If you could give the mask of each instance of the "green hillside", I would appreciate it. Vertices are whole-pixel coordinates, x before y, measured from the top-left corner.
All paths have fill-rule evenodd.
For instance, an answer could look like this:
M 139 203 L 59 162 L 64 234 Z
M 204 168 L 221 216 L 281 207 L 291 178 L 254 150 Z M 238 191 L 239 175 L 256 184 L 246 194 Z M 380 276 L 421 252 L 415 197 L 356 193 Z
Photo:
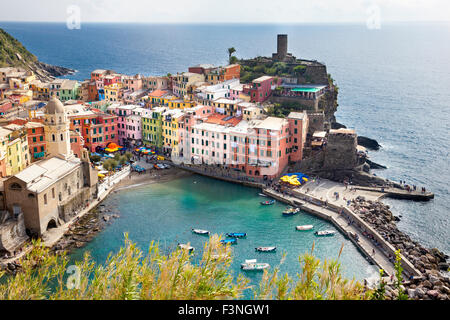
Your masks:
M 36 63 L 38 61 L 36 57 L 31 53 L 16 39 L 0 28 L 0 67 L 12 66 L 16 66 L 27 67 L 25 63 L 32 64 Z M 21 60 L 18 55 L 23 59 Z

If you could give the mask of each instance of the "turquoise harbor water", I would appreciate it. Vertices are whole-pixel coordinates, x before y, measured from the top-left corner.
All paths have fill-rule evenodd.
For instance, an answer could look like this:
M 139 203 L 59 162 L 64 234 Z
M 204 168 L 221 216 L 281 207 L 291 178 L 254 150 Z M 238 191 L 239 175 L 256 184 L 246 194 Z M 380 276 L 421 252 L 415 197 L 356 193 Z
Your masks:
M 124 233 L 128 231 L 130 239 L 138 244 L 145 252 L 151 240 L 158 240 L 161 247 L 166 252 L 174 250 L 178 243 L 189 243 L 196 248 L 194 261 L 201 258 L 202 248 L 208 237 L 196 235 L 191 232 L 192 228 L 205 229 L 217 234 L 225 234 L 229 232 L 247 232 L 247 239 L 238 239 L 238 244 L 232 246 L 234 259 L 232 269 L 236 276 L 240 271 L 240 264 L 246 259 L 257 259 L 261 262 L 267 262 L 273 267 L 279 264 L 284 251 L 287 255 L 285 261 L 281 266 L 281 271 L 295 277 L 299 269 L 298 256 L 310 250 L 314 241 L 315 245 L 314 254 L 321 259 L 337 259 L 342 243 L 344 247 L 340 260 L 346 277 L 361 280 L 374 274 L 377 269 L 369 264 L 357 250 L 352 242 L 339 233 L 332 237 L 319 238 L 315 236 L 313 231 L 304 232 L 296 231 L 294 226 L 310 224 L 314 225 L 315 230 L 331 229 L 336 230 L 333 225 L 306 213 L 301 213 L 291 217 L 281 216 L 286 206 L 280 203 L 270 206 L 262 206 L 259 202 L 267 199 L 257 195 L 258 190 L 195 175 L 162 184 L 154 184 L 125 190 L 112 194 L 104 202 L 105 206 L 120 214 L 120 218 L 116 219 L 85 247 L 72 252 L 72 259 L 80 259 L 86 250 L 92 252 L 95 260 L 101 263 L 105 261 L 110 251 L 116 251 L 123 245 Z M 259 246 L 277 246 L 277 253 L 257 253 L 254 249 Z M 254 281 L 259 281 L 262 273 L 246 272 L 246 276 Z

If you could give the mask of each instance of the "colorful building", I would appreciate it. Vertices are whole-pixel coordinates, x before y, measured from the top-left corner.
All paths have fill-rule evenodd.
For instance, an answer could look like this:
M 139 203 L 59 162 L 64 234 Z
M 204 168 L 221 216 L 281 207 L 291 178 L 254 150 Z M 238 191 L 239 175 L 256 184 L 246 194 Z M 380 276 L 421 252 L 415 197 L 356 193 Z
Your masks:
M 46 145 L 44 125 L 38 122 L 29 122 L 24 125 L 27 131 L 28 144 L 32 162 L 42 159 L 46 156 Z
M 171 109 L 173 110 L 168 110 L 162 114 L 162 131 L 163 147 L 163 151 L 171 154 L 178 157 L 179 153 L 179 133 L 178 133 L 184 114 L 182 110 L 176 109 Z
M 169 79 L 170 78 L 166 77 L 148 76 L 150 77 L 143 77 L 143 89 L 148 90 L 154 91 L 157 90 L 167 90 L 169 87 Z
M 10 131 L 9 137 L 8 135 L 9 140 L 7 143 L 6 154 L 6 172 L 8 176 L 16 174 L 26 168 L 31 162 L 26 131 L 23 126 L 14 124 L 10 124 L 3 127 L 5 129 Z
M 247 89 L 250 96 L 251 102 L 257 102 L 261 103 L 265 101 L 272 95 L 272 91 L 281 83 L 281 79 L 277 79 L 273 77 L 269 76 L 263 76 L 252 81 L 252 85 L 249 87 Z
M 187 96 L 189 91 L 193 89 L 190 87 L 196 83 L 204 82 L 205 80 L 205 76 L 201 74 L 194 73 L 188 72 L 186 72 L 172 77 L 173 78 L 172 89 L 174 94 L 178 97 L 185 98 L 183 97 Z
M 225 67 L 220 67 L 210 70 L 209 71 L 206 75 L 206 82 L 207 82 L 212 85 L 222 82 L 234 79 L 240 79 L 240 70 L 241 66 L 238 64 L 232 64 L 234 65 L 229 65 Z
M 109 102 L 119 102 L 122 97 L 123 93 L 122 85 L 119 83 L 114 83 L 110 85 L 105 85 L 104 88 L 105 96 L 105 100 Z
M 142 118 L 142 123 L 143 137 L 144 143 L 148 144 L 161 150 L 163 146 L 164 142 L 163 137 L 162 130 L 163 113 L 167 111 L 168 109 L 164 107 L 157 107 L 147 112 L 143 113 Z
M 65 108 L 70 124 L 70 130 L 80 133 L 84 141 L 84 146 L 91 152 L 96 152 L 97 147 L 104 148 L 111 142 L 118 143 L 118 123 L 117 116 L 113 114 L 104 113 L 99 110 L 93 109 L 92 110 L 83 105 L 75 104 L 77 105 L 66 105 Z M 78 143 L 78 140 L 72 142 Z

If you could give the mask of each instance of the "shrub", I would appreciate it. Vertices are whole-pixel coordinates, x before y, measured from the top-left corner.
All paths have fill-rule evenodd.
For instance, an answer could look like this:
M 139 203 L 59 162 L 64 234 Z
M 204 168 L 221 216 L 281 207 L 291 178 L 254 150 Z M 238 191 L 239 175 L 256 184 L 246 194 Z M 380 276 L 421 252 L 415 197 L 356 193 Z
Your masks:
M 215 235 L 204 245 L 202 257 L 199 263 L 193 264 L 191 255 L 184 250 L 178 249 L 166 255 L 162 254 L 157 243 L 152 241 L 146 255 L 142 250 L 129 240 L 126 233 L 124 246 L 115 254 L 110 254 L 104 265 L 97 265 L 87 252 L 82 260 L 75 263 L 76 267 L 68 266 L 69 259 L 66 254 L 55 255 L 39 241 L 33 241 L 33 250 L 20 260 L 21 270 L 15 275 L 6 276 L 4 272 L 0 274 L 0 299 L 31 300 L 45 299 L 56 300 L 138 300 L 189 300 L 238 299 L 242 297 L 244 290 L 251 288 L 248 280 L 241 274 L 235 278 L 230 270 L 232 260 L 230 247 L 221 245 L 219 236 Z M 353 299 L 367 299 L 370 294 L 358 282 L 344 279 L 341 274 L 340 264 L 336 261 L 322 263 L 314 257 L 313 250 L 299 258 L 301 269 L 296 282 L 286 275 L 280 277 L 278 266 L 272 273 L 265 271 L 258 288 L 254 290 L 254 299 L 294 299 L 299 300 L 322 299 L 338 300 Z M 78 272 L 67 277 L 66 272 L 75 268 Z

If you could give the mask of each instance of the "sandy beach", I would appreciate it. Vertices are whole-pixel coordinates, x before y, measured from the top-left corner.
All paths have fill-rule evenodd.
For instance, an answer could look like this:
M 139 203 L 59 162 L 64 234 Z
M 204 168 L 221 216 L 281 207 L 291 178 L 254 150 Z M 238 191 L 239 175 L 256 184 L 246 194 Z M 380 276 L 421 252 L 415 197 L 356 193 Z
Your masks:
M 185 177 L 192 175 L 193 174 L 183 170 L 176 168 L 172 167 L 169 169 L 159 170 L 151 169 L 147 169 L 147 173 L 142 173 L 132 172 L 128 178 L 124 179 L 116 185 L 115 190 L 112 192 L 117 192 L 121 190 L 138 187 L 150 184 L 157 183 L 166 182 L 177 179 Z M 141 165 L 141 163 L 138 164 Z

